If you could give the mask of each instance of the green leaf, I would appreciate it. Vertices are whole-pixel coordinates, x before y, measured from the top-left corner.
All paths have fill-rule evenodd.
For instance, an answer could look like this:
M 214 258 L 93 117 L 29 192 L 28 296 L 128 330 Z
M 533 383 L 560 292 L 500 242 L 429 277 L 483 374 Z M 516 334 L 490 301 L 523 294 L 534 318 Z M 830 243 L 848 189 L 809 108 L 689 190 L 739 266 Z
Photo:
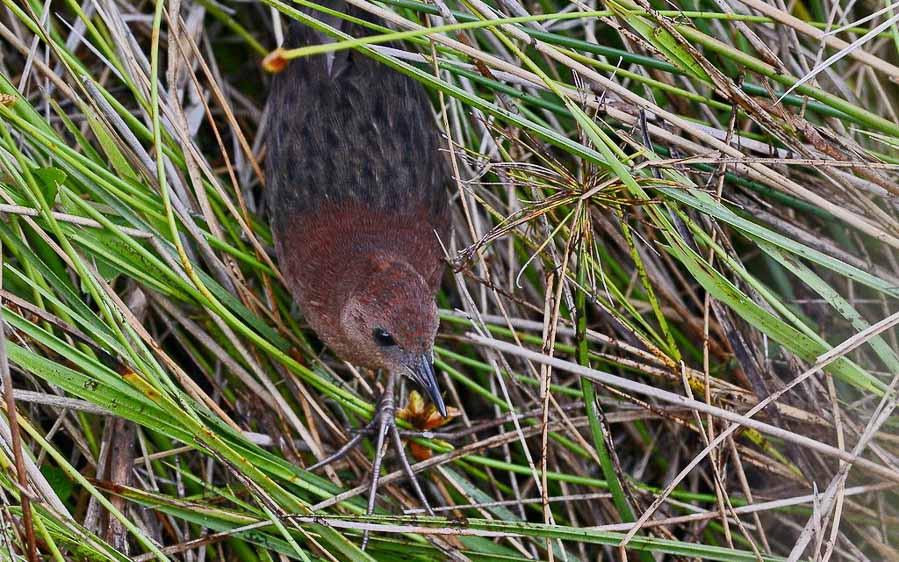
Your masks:
M 123 273 L 145 285 L 163 294 L 169 295 L 184 301 L 191 300 L 189 296 L 181 291 L 172 284 L 165 282 L 170 276 L 161 263 L 145 254 L 136 251 L 119 237 L 109 232 L 97 229 L 86 229 L 73 227 L 68 225 L 63 227 L 73 241 L 91 258 L 103 263 L 105 273 L 114 276 L 118 273 Z
M 712 216 L 734 227 L 752 238 L 764 240 L 796 256 L 807 259 L 857 282 L 894 297 L 899 297 L 899 287 L 866 271 L 858 268 L 771 230 L 763 225 L 754 222 L 738 215 L 706 193 L 698 189 L 686 189 L 660 188 L 659 191 L 671 198 L 701 212 Z
M 97 139 L 110 164 L 115 172 L 122 177 L 133 179 L 137 179 L 138 175 L 131 166 L 115 142 L 113 137 L 107 129 L 105 123 L 100 120 L 92 110 L 86 108 L 87 121 L 90 127 Z
M 661 51 L 670 62 L 683 71 L 709 84 L 711 79 L 687 49 L 682 46 L 669 31 L 652 20 L 641 15 L 634 14 L 629 8 L 618 2 L 611 0 L 606 2 L 607 6 L 619 17 L 624 20 L 654 46 Z
M 48 206 L 52 207 L 56 200 L 59 191 L 59 187 L 65 183 L 67 176 L 64 171 L 54 167 L 46 167 L 33 170 L 32 172 L 36 179 L 42 194 Z
M 787 254 L 772 244 L 759 240 L 757 242 L 760 248 L 817 293 L 831 305 L 837 312 L 851 323 L 852 327 L 860 332 L 867 329 L 871 326 L 851 304 L 807 266 L 799 260 Z M 867 342 L 885 365 L 890 373 L 899 373 L 899 357 L 893 349 L 885 342 L 881 336 L 875 336 Z
M 49 464 L 45 464 L 40 467 L 40 471 L 43 475 L 60 500 L 64 503 L 70 498 L 74 486 L 73 482 L 69 479 L 65 472 L 57 467 Z
M 761 307 L 716 270 L 705 260 L 687 246 L 664 246 L 672 255 L 679 259 L 701 285 L 715 298 L 730 307 L 742 318 L 754 327 L 805 361 L 814 364 L 819 356 L 829 351 L 829 347 L 810 338 Z M 885 385 L 850 361 L 844 358 L 839 358 L 825 368 L 826 371 L 863 390 L 875 393 L 881 397 L 885 391 Z

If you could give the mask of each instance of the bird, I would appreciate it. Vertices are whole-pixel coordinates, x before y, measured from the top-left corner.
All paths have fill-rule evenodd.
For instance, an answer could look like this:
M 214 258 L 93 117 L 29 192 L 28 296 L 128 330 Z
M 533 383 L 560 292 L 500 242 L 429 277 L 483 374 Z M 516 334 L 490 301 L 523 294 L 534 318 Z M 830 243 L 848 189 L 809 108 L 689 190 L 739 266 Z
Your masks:
M 451 216 L 447 188 L 451 179 L 441 133 L 424 86 L 358 51 L 349 49 L 294 60 L 273 77 L 268 102 L 266 185 L 276 256 L 286 285 L 308 325 L 334 354 L 348 362 L 388 376 L 371 423 L 331 456 L 309 468 L 313 470 L 346 454 L 369 432 L 377 437 L 368 501 L 368 514 L 373 512 L 385 441 L 388 433 L 418 497 L 430 513 L 428 504 L 405 456 L 396 424 L 394 391 L 397 377 L 403 375 L 421 387 L 443 417 L 448 414 L 433 365 L 433 347 L 439 323 L 436 301 L 445 268 L 443 244 L 451 236 Z M 293 20 L 283 41 L 286 48 L 326 43 L 335 39 Z M 333 15 L 316 14 L 316 18 L 354 37 L 364 35 L 364 27 Z M 376 21 L 370 15 L 336 0 L 325 4 L 364 21 Z

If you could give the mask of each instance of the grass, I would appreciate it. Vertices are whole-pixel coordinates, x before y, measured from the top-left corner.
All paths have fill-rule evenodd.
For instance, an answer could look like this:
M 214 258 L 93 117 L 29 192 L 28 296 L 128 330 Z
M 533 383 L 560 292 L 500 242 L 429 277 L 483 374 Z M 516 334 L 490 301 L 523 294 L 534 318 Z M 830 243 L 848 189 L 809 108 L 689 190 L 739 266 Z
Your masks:
M 0 13 L 0 245 L 2 249 L 0 361 L 4 403 L 0 424 L 0 556 L 13 560 L 671 560 L 895 560 L 899 529 L 897 298 L 899 294 L 897 15 L 887 4 L 780 3 L 619 0 L 596 4 L 384 1 L 349 0 L 385 21 L 363 40 L 346 38 L 312 15 L 330 10 L 312 2 L 41 3 L 4 1 Z M 428 438 L 413 437 L 417 472 L 437 514 L 425 516 L 394 463 L 387 464 L 375 515 L 365 516 L 364 493 L 372 446 L 319 474 L 304 469 L 337 447 L 372 414 L 377 384 L 324 350 L 296 312 L 273 261 L 264 205 L 265 55 L 298 65 L 314 53 L 351 47 L 422 83 L 432 94 L 436 121 L 449 138 L 455 232 L 447 250 L 452 267 L 443 284 L 436 362 L 455 418 Z M 276 52 L 280 32 L 293 17 L 336 37 L 322 48 Z

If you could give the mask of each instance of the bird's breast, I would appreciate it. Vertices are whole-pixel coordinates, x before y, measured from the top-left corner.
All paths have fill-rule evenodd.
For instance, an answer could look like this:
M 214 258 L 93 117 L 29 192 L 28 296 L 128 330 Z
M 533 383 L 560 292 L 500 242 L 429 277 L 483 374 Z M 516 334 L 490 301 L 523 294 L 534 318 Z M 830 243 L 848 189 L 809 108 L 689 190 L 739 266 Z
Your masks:
M 278 258 L 286 281 L 305 315 L 339 315 L 342 305 L 350 291 L 359 283 L 360 277 L 370 271 L 375 260 L 393 260 L 408 263 L 419 273 L 436 295 L 445 263 L 441 242 L 448 247 L 450 230 L 448 214 L 436 215 L 424 206 L 405 213 L 393 213 L 361 205 L 344 204 L 323 206 L 316 212 L 297 214 L 288 219 L 286 227 L 275 233 Z

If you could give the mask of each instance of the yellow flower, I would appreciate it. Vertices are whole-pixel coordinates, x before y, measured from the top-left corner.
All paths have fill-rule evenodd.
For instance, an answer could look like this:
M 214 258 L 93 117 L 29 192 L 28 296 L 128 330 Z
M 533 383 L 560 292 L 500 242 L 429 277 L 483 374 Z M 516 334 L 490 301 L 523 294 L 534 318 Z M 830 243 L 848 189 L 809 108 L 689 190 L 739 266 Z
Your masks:
M 399 418 L 406 421 L 417 431 L 430 431 L 445 425 L 460 414 L 459 410 L 450 406 L 447 407 L 447 418 L 442 417 L 433 403 L 426 403 L 423 397 L 417 391 L 411 390 L 407 406 L 396 413 Z M 419 462 L 431 458 L 432 450 L 413 441 L 407 441 L 408 448 L 413 457 Z

